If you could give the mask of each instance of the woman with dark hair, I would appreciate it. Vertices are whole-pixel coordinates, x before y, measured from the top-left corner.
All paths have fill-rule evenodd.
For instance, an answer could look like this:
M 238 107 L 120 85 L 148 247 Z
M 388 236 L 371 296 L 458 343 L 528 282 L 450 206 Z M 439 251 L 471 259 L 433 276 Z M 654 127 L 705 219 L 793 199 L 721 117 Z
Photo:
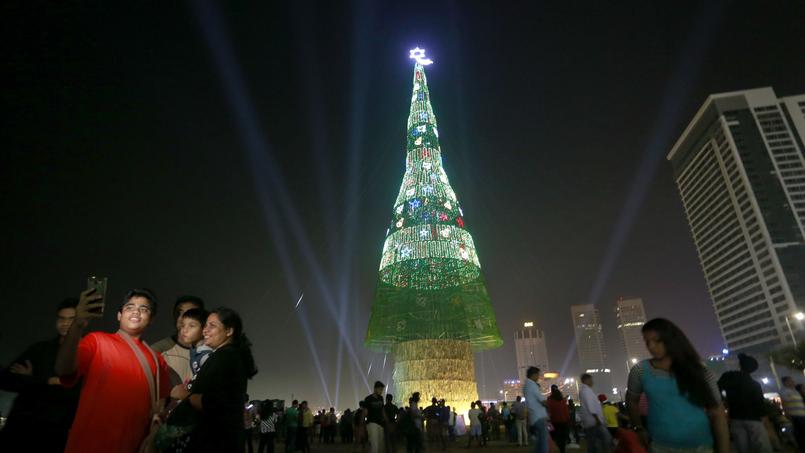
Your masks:
M 176 386 L 170 394 L 173 398 L 182 400 L 186 398 L 199 415 L 198 423 L 192 433 L 186 451 L 193 452 L 243 452 L 245 443 L 243 424 L 244 404 L 248 379 L 252 378 L 257 372 L 251 350 L 251 344 L 244 333 L 241 319 L 237 312 L 229 308 L 221 307 L 210 312 L 203 331 L 204 341 L 213 351 L 191 383 L 189 390 L 182 386 Z
M 550 394 L 547 400 L 547 410 L 550 421 L 555 429 L 550 433 L 551 437 L 561 453 L 565 453 L 566 444 L 568 439 L 569 433 L 570 414 L 568 404 L 557 385 L 552 385 Z
M 717 451 L 721 453 L 729 453 L 729 438 L 726 415 L 722 405 L 715 377 L 705 366 L 699 355 L 679 327 L 666 319 L 656 318 L 643 325 L 642 332 L 647 348 L 653 358 L 638 363 L 630 371 L 628 382 L 627 399 L 631 423 L 645 446 L 649 446 L 649 435 L 651 439 L 650 451 L 698 452 Z M 638 407 L 641 394 L 645 394 L 648 401 L 648 433 L 643 427 Z

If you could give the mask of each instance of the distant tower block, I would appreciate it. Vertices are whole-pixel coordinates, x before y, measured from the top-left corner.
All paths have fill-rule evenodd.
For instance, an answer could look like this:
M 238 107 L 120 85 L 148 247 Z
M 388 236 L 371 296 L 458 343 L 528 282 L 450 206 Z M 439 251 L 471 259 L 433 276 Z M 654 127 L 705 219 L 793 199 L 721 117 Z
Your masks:
M 424 66 L 433 62 L 424 56 L 424 49 L 411 50 L 411 58 L 415 60 L 410 112 L 407 125 L 406 169 L 387 232 L 379 268 L 377 288 L 365 341 L 369 349 L 391 352 L 395 360 L 393 378 L 397 401 L 406 402 L 411 393 L 419 391 L 424 401 L 434 397 L 445 399 L 447 404 L 462 412 L 468 410 L 470 402 L 478 399 L 473 351 L 499 347 L 502 343 L 495 317 L 480 268 L 480 262 L 460 204 L 444 170 L 436 120 L 431 104 Z
M 571 311 L 574 328 L 579 361 L 583 371 L 592 375 L 595 382 L 595 388 L 598 393 L 612 394 L 612 385 L 611 370 L 607 365 L 607 354 L 598 310 L 592 303 L 583 305 L 571 305 Z
M 621 298 L 616 301 L 617 327 L 625 350 L 627 361 L 626 365 L 628 370 L 638 362 L 649 357 L 642 334 L 642 327 L 646 321 L 646 316 L 642 299 L 640 298 L 631 298 L 627 299 Z
M 545 337 L 543 331 L 534 327 L 534 323 L 529 321 L 524 323 L 522 328 L 517 330 L 514 335 L 518 375 L 519 382 L 525 382 L 525 374 L 528 367 L 535 366 L 539 368 L 543 372 L 549 371 L 549 367 Z

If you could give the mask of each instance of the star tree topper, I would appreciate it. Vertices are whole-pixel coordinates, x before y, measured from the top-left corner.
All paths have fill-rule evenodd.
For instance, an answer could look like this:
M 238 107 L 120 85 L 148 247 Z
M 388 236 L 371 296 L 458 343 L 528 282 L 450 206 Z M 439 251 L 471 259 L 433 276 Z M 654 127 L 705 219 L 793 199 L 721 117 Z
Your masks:
M 430 59 L 425 57 L 425 50 L 418 47 L 410 50 L 409 53 L 409 58 L 415 60 L 419 63 L 423 65 L 429 65 L 434 62 Z

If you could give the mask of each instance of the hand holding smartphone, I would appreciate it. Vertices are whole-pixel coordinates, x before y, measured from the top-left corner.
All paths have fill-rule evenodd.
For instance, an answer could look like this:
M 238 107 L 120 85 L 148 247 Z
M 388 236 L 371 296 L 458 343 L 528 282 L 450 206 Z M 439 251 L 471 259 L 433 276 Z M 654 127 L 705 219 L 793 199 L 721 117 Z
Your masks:
M 102 316 L 104 312 L 108 281 L 107 277 L 102 278 L 94 276 L 90 276 L 87 280 L 87 290 L 82 295 L 87 294 L 89 300 L 86 306 L 88 312 L 95 315 Z

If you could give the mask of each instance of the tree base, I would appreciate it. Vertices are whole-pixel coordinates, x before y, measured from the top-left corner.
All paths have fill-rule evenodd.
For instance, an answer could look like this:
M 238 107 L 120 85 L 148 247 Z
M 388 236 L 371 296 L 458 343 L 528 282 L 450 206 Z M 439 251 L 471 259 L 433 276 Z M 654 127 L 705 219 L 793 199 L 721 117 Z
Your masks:
M 395 400 L 406 406 L 412 393 L 420 391 L 420 406 L 429 407 L 431 398 L 444 399 L 446 404 L 460 414 L 465 413 L 469 410 L 471 402 L 478 400 L 477 386 L 475 378 L 474 357 L 469 341 L 437 339 L 413 340 L 392 345 L 392 352 L 395 362 L 393 377 L 394 384 L 393 391 Z

